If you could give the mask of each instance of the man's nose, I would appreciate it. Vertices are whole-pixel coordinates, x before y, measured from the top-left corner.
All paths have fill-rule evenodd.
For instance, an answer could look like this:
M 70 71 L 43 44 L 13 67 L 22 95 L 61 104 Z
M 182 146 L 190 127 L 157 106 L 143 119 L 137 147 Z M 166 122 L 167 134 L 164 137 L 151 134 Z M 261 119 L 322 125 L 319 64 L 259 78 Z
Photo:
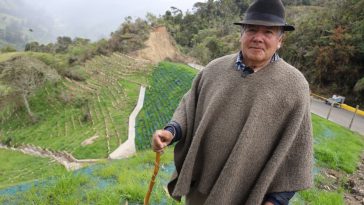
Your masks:
M 264 34 L 263 33 L 259 31 L 260 32 L 257 32 L 253 35 L 252 40 L 255 42 L 263 42 Z

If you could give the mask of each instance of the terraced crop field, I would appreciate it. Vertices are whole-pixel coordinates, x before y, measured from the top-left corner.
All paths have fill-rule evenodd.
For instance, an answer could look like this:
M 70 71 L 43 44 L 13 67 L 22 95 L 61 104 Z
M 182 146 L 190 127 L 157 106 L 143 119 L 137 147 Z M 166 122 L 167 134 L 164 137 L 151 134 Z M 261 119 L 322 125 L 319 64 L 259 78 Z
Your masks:
M 139 93 L 140 84 L 147 84 L 147 78 L 150 68 L 145 62 L 140 62 L 120 54 L 115 54 L 109 57 L 99 56 L 89 61 L 81 68 L 89 77 L 85 82 L 75 81 L 70 79 L 66 79 L 55 84 L 50 84 L 41 89 L 30 98 L 30 106 L 32 110 L 37 116 L 38 122 L 33 125 L 30 121 L 25 110 L 19 110 L 15 112 L 10 110 L 7 114 L 3 114 L 0 121 L 0 141 L 6 141 L 12 145 L 25 144 L 30 144 L 57 151 L 66 151 L 72 154 L 77 158 L 105 158 L 123 142 L 127 139 L 128 122 L 128 118 L 136 103 Z M 85 140 L 93 137 L 93 143 L 82 144 Z
M 156 129 L 160 129 L 164 127 L 166 123 L 170 121 L 174 111 L 177 107 L 179 102 L 184 94 L 190 89 L 192 81 L 197 72 L 198 71 L 186 65 L 167 62 L 161 62 L 153 72 L 150 82 L 150 87 L 146 92 L 145 100 L 143 108 L 137 117 L 136 134 L 136 145 L 139 150 L 150 148 L 150 140 L 153 133 Z

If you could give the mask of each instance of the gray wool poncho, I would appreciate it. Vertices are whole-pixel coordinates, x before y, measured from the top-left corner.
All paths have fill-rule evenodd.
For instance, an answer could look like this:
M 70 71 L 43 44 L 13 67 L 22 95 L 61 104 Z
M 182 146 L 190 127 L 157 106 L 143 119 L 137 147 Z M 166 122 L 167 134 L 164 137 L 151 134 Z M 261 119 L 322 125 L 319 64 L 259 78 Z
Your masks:
M 174 150 L 176 171 L 168 185 L 168 189 L 172 197 L 178 200 L 189 193 L 192 183 L 202 194 L 208 194 L 205 204 L 212 205 L 233 205 L 237 204 L 256 205 L 261 204 L 266 193 L 292 191 L 296 191 L 308 188 L 313 185 L 312 167 L 313 159 L 309 87 L 307 82 L 301 73 L 282 59 L 271 63 L 261 70 L 242 79 L 240 72 L 235 70 L 235 61 L 238 55 L 234 54 L 219 58 L 213 61 L 197 75 L 193 82 L 192 87 L 184 96 L 174 114 L 172 119 L 180 124 L 182 131 L 182 137 L 176 145 Z

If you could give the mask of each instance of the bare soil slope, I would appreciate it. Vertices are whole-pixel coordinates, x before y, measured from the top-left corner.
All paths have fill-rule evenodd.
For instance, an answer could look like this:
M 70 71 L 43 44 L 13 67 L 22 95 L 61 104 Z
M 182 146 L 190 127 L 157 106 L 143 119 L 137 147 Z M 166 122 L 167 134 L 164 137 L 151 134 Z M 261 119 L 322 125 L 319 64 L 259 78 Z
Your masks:
M 156 28 L 150 33 L 149 39 L 145 42 L 146 48 L 137 51 L 130 54 L 131 56 L 148 60 L 153 63 L 157 63 L 163 60 L 168 59 L 175 61 L 187 63 L 195 62 L 195 60 L 180 53 L 178 49 L 176 48 L 176 44 L 164 25 Z

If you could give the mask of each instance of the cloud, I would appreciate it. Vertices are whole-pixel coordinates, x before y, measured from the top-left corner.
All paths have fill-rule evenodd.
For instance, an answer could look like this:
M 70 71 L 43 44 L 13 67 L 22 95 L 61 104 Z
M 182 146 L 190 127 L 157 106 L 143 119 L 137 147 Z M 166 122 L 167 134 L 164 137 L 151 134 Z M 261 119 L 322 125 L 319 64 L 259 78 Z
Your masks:
M 152 1 L 148 0 L 134 0 L 130 1 L 116 0 L 47 0 L 24 0 L 35 7 L 41 9 L 50 14 L 51 14 L 57 23 L 58 31 L 58 35 L 76 36 L 93 39 L 94 40 L 101 37 L 107 37 L 111 32 L 116 30 L 123 21 L 125 17 L 130 16 L 134 18 L 140 17 L 144 18 L 148 11 L 156 16 L 164 14 L 171 6 L 177 7 L 183 11 L 191 10 L 196 0 L 186 0 L 182 1 L 178 0 L 156 0 Z

